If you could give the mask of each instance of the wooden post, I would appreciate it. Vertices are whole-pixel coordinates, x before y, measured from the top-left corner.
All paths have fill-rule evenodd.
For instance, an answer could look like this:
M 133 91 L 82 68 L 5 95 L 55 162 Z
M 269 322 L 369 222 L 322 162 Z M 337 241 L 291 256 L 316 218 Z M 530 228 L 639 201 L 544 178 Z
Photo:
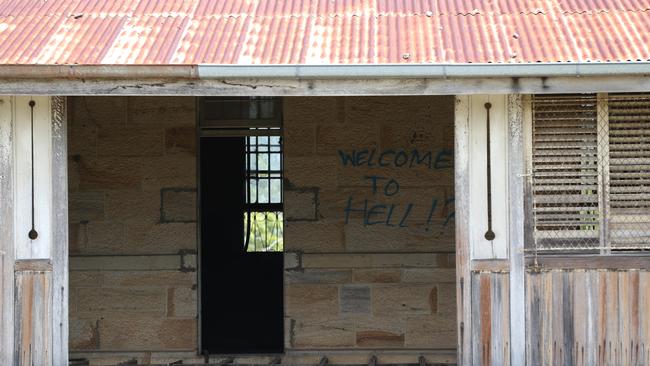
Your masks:
M 469 224 L 469 186 L 470 182 L 469 173 L 469 118 L 470 96 L 457 96 L 455 102 L 455 145 L 454 149 L 455 155 L 454 159 L 455 179 L 455 215 L 456 237 L 457 318 L 458 340 L 457 350 L 458 356 L 458 365 L 471 365 L 472 356 L 471 347 L 472 317 L 471 304 L 471 294 Z
M 67 165 L 65 97 L 54 97 L 0 96 L 0 198 L 0 278 L 1 290 L 0 305 L 1 321 L 0 332 L 0 362 L 4 365 L 67 365 L 68 294 L 67 274 L 68 248 L 67 197 Z
M 526 357 L 525 352 L 525 316 L 526 312 L 525 301 L 525 266 L 524 247 L 525 233 L 524 190 L 527 166 L 525 156 L 523 117 L 524 110 L 522 95 L 508 95 L 507 102 L 508 136 L 507 152 L 508 170 L 508 198 L 509 216 L 510 276 L 509 280 L 510 286 L 510 365 L 524 365 Z

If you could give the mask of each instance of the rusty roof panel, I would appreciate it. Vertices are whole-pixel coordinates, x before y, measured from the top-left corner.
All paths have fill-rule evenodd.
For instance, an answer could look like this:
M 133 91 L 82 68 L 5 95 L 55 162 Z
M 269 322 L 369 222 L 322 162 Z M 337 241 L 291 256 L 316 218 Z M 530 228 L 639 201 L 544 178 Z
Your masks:
M 650 60 L 650 0 L 335 0 L 0 0 L 0 64 L 359 64 L 388 63 L 503 63 L 615 61 Z

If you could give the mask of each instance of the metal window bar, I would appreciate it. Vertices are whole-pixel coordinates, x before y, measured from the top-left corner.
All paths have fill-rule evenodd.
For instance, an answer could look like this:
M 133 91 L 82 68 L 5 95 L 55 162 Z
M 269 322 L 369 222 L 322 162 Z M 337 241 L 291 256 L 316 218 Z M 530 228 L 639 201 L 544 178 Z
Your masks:
M 650 94 L 594 94 L 588 95 L 554 95 L 532 96 L 532 145 L 531 149 L 532 173 L 530 190 L 532 197 L 532 247 L 528 246 L 528 252 L 544 254 L 565 253 L 596 254 L 605 255 L 617 252 L 650 251 Z
M 245 250 L 250 252 L 265 251 L 283 251 L 283 191 L 282 187 L 283 177 L 282 141 L 280 136 L 265 136 L 257 135 L 246 137 L 246 210 L 244 219 L 246 224 L 245 241 Z

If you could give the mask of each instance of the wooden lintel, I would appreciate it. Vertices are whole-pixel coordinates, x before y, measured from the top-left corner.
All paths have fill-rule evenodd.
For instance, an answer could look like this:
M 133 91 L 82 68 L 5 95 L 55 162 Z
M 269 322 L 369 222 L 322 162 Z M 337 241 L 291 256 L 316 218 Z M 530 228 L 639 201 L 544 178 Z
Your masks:
M 510 268 L 510 261 L 507 259 L 500 259 L 496 260 L 471 260 L 471 272 L 509 272 Z
M 52 261 L 48 259 L 30 259 L 28 260 L 17 260 L 15 263 L 14 270 L 15 272 L 28 271 L 33 271 L 48 272 L 52 271 L 53 267 L 52 265 Z
M 618 270 L 628 270 L 633 269 L 646 270 L 650 270 L 650 255 L 613 255 L 609 256 L 593 255 L 556 255 L 550 256 L 538 256 L 535 263 L 535 258 L 529 256 L 526 260 L 526 265 L 528 270 L 562 269 L 568 270 L 575 269 L 595 269 Z
M 601 92 L 640 92 L 650 90 L 650 76 L 634 76 L 616 75 L 609 77 L 526 77 L 472 78 L 418 78 L 316 79 L 277 78 L 273 79 L 109 79 L 0 79 L 0 94 L 29 95 L 138 95 L 160 96 L 167 95 L 220 96 L 341 96 L 364 95 L 459 95 L 482 94 L 586 93 Z

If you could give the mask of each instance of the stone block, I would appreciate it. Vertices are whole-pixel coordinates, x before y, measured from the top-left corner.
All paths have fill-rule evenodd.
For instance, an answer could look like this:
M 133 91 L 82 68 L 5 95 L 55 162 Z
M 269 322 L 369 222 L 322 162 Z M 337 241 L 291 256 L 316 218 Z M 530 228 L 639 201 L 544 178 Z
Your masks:
M 453 97 L 445 96 L 371 96 L 367 97 L 346 97 L 345 104 L 345 123 L 350 124 L 375 124 L 380 123 L 384 124 L 399 125 L 434 124 L 444 121 L 446 123 L 453 123 L 455 103 Z
M 333 285 L 311 284 L 288 284 L 285 288 L 285 315 L 302 321 L 306 319 L 317 319 L 325 317 L 337 317 L 339 312 L 338 293 L 338 287 Z
M 87 192 L 69 192 L 69 205 L 68 214 L 70 223 L 76 223 L 99 220 L 103 220 L 105 216 L 105 194 L 102 192 L 89 191 Z
M 377 316 L 394 316 L 418 314 L 433 314 L 437 312 L 438 304 L 437 297 L 438 299 L 437 287 L 428 285 L 400 285 L 398 286 L 378 286 L 373 288 L 373 299 L 372 304 L 373 310 L 373 314 Z
M 379 148 L 380 134 L 380 130 L 379 125 L 364 125 L 334 124 L 329 124 L 325 125 L 319 125 L 317 129 L 317 137 L 316 152 L 320 155 L 337 155 L 340 149 L 360 148 L 375 149 Z
M 289 221 L 285 222 L 284 231 L 284 244 L 285 250 L 297 250 L 308 253 L 330 252 L 343 252 L 345 248 L 344 245 L 344 235 L 343 224 L 340 222 L 324 221 L 321 220 L 317 221 Z
M 367 269 L 363 270 L 353 270 L 353 282 L 360 283 L 399 283 L 401 280 L 401 273 L 399 269 L 391 269 L 387 270 L 381 269 Z
M 457 347 L 457 327 L 455 315 L 423 315 L 409 317 L 406 321 L 405 346 L 412 348 L 424 348 L 453 349 Z
M 354 323 L 348 320 L 340 319 L 322 319 L 311 322 L 295 321 L 291 331 L 291 344 L 293 349 L 344 348 L 354 347 L 356 341 L 354 327 Z
M 165 138 L 164 129 L 154 126 L 131 126 L 119 128 L 112 126 L 103 127 L 98 130 L 97 145 L 97 152 L 99 156 L 124 157 L 156 156 L 160 156 L 164 154 Z
M 333 189 L 338 186 L 337 174 L 333 174 L 337 169 L 339 162 L 338 157 L 332 155 L 324 156 L 300 156 L 290 155 L 285 153 L 284 164 L 284 177 L 286 182 L 292 186 L 299 187 L 327 187 Z
M 166 127 L 187 126 L 196 126 L 196 99 L 192 97 L 157 97 L 130 97 L 128 100 L 128 125 L 147 126 L 153 127 L 160 126 Z
M 86 227 L 87 243 L 82 253 L 85 255 L 122 254 L 125 250 L 126 245 L 126 229 L 125 225 L 119 222 L 95 221 L 91 221 L 85 225 Z
M 451 316 L 453 317 L 456 312 L 457 308 L 456 295 L 456 283 L 445 283 L 438 285 L 439 292 L 438 309 L 438 313 L 441 315 Z
M 112 316 L 104 318 L 99 321 L 99 330 L 101 342 L 101 349 L 127 351 L 138 351 L 163 350 L 167 351 L 190 350 L 196 350 L 197 346 L 196 336 L 197 332 L 197 319 L 169 319 L 147 318 L 128 316 Z
M 184 126 L 182 127 L 173 127 L 165 129 L 165 153 L 167 154 L 186 153 L 195 156 L 197 151 L 197 134 L 195 126 Z
M 176 287 L 185 287 L 190 288 L 197 285 L 197 273 L 193 272 L 167 271 L 108 271 L 102 272 L 106 283 L 113 287 Z
M 320 283 L 341 284 L 350 282 L 352 273 L 348 270 L 302 270 L 300 271 L 286 271 L 285 278 L 287 283 Z
M 371 310 L 371 292 L 369 286 L 345 285 L 340 288 L 340 305 L 342 314 L 370 314 Z
M 296 251 L 297 252 L 291 252 L 293 251 L 286 250 L 286 245 L 285 243 L 284 262 L 284 269 L 287 270 L 295 270 L 300 269 L 301 265 L 301 253 Z M 285 235 L 285 239 L 286 241 L 286 237 Z
M 293 124 L 289 126 L 285 123 L 283 142 L 283 148 L 285 156 L 297 157 L 300 156 L 309 156 L 314 154 L 316 147 L 316 126 L 309 124 Z
M 167 317 L 196 317 L 198 305 L 197 298 L 197 290 L 192 288 L 184 287 L 176 287 L 168 289 Z
M 197 216 L 197 196 L 196 189 L 192 188 L 166 188 L 161 190 L 161 216 L 160 221 L 161 223 L 184 222 L 196 222 Z
M 317 254 L 303 254 L 302 259 L 302 264 L 304 268 L 406 268 L 434 267 L 453 268 L 455 261 L 453 254 L 443 253 L 397 253 L 393 254 L 389 253 L 374 253 L 360 254 L 356 253 L 326 254 Z
M 171 187 L 179 187 L 194 188 L 197 186 L 196 175 L 196 157 L 188 154 L 172 154 L 161 157 L 151 157 L 142 159 L 142 186 L 144 190 L 150 190 L 159 191 L 161 189 Z
M 166 311 L 166 290 L 162 288 L 152 288 L 148 289 L 140 288 L 79 288 L 77 291 L 77 310 L 79 314 L 93 314 L 97 315 L 110 313 L 152 315 L 156 315 L 163 316 Z
M 121 253 L 126 254 L 176 254 L 183 250 L 197 251 L 197 234 L 196 223 L 178 223 L 152 224 L 146 223 L 144 224 L 131 224 L 127 225 L 127 238 L 126 245 L 121 249 Z
M 91 123 L 87 123 L 87 121 L 81 121 L 77 123 L 68 123 L 68 152 L 69 156 L 75 156 L 75 155 L 87 157 L 97 156 L 97 126 Z
M 70 223 L 68 230 L 68 249 L 70 255 L 75 255 L 79 254 L 84 251 L 88 241 L 87 234 L 87 227 L 85 224 L 77 223 Z
M 303 189 L 285 189 L 284 194 L 284 216 L 286 221 L 314 221 L 318 219 L 317 215 L 318 201 L 318 189 L 305 188 Z
M 69 129 L 73 130 L 85 126 L 95 126 L 110 127 L 118 129 L 126 126 L 127 104 L 128 97 L 112 96 L 109 97 L 95 96 L 89 97 L 74 97 L 70 98 L 71 104 Z
M 160 221 L 160 193 L 153 191 L 108 191 L 106 194 L 106 217 L 108 220 L 122 222 L 128 224 L 154 224 Z
M 428 268 L 426 269 L 404 269 L 402 272 L 402 281 L 406 283 L 456 283 L 456 273 L 454 268 Z
M 103 157 L 95 158 L 81 157 L 77 163 L 79 174 L 79 189 L 84 190 L 113 190 L 140 189 L 142 185 L 141 162 L 140 158 L 126 157 Z
M 94 288 L 102 287 L 103 283 L 104 274 L 100 271 L 69 271 L 69 287 L 72 289 L 83 287 L 96 287 Z
M 93 319 L 81 319 L 71 318 L 69 322 L 69 346 L 71 351 L 82 350 L 84 351 L 95 350 L 99 348 L 99 342 L 98 321 Z
M 342 97 L 313 97 L 291 97 L 283 98 L 283 117 L 285 129 L 289 129 L 296 125 L 312 124 L 313 125 L 322 125 L 342 123 L 344 119 L 344 107 L 345 99 Z
M 376 331 L 362 331 L 356 333 L 356 342 L 358 347 L 379 348 L 399 348 L 403 347 L 405 338 L 404 334 L 399 334 L 383 331 L 374 330 Z

